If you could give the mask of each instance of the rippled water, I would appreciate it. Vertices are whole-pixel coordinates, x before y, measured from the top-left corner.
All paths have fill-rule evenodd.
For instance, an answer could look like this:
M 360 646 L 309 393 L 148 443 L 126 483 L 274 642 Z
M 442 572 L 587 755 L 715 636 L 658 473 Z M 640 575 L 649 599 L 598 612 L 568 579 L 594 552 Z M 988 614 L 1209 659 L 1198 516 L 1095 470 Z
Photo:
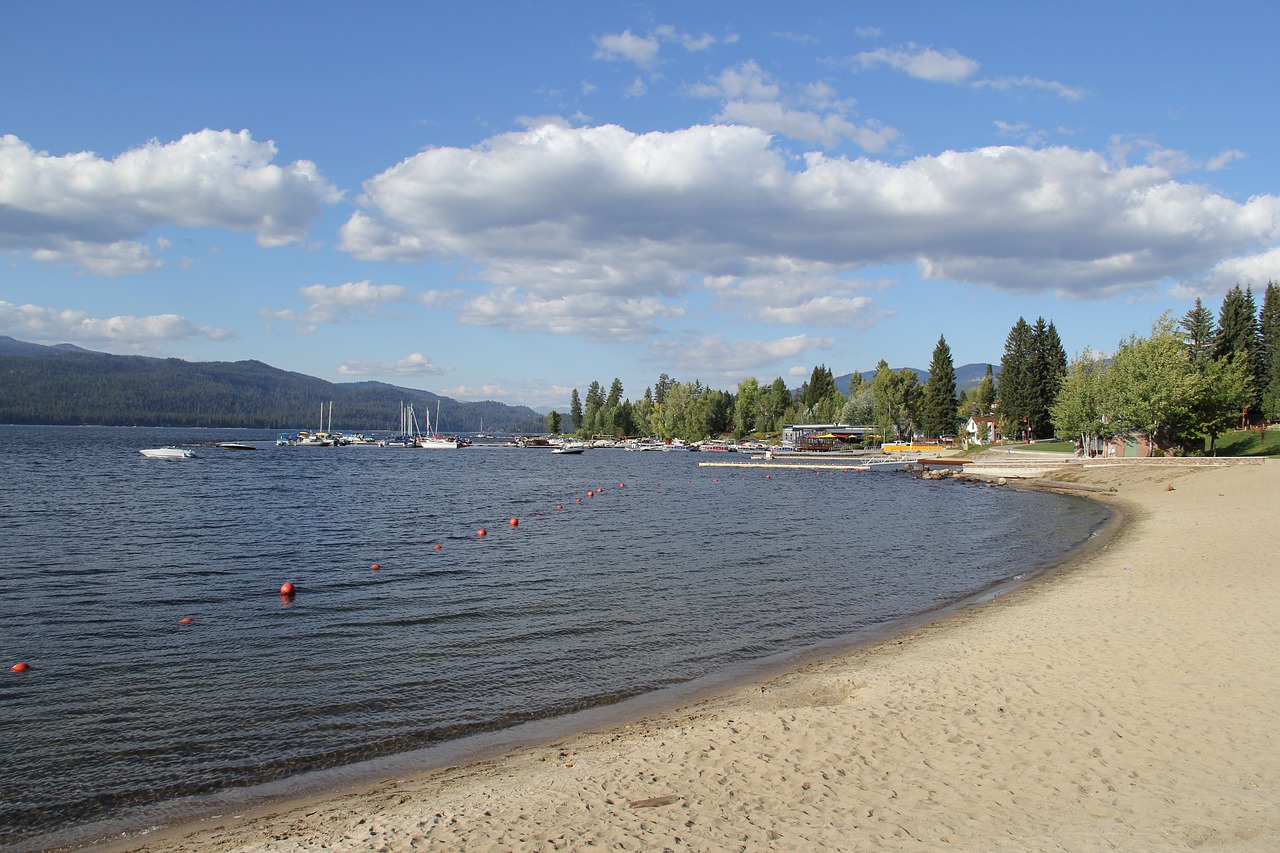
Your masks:
M 92 821 L 124 821 L 142 807 L 414 749 L 638 695 L 861 632 L 942 605 L 1047 564 L 1096 533 L 1106 518 L 1103 509 L 1083 500 L 874 473 L 807 473 L 699 467 L 710 455 L 593 450 L 581 456 L 478 446 L 457 451 L 283 448 L 264 443 L 253 453 L 198 447 L 195 460 L 143 459 L 136 449 L 169 444 L 268 437 L 235 431 L 0 427 L 0 653 L 0 735 L 6 747 L 0 785 L 0 846 L 38 847 Z M 277 594 L 284 581 L 298 588 L 292 602 Z M 6 671 L 17 660 L 32 665 L 26 674 Z

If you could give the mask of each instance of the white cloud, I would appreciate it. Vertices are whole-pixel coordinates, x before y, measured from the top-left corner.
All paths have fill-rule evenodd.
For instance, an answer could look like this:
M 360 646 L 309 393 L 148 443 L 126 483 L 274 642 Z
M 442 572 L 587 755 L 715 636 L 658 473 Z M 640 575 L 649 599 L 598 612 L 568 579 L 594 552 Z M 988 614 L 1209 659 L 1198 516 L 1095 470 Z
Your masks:
M 1280 281 L 1280 246 L 1257 254 L 1228 258 L 1217 263 L 1202 278 L 1180 282 L 1171 289 L 1171 294 L 1179 298 L 1186 299 L 1222 296 L 1235 285 L 1251 286 L 1257 297 L 1268 282 Z
M 736 382 L 747 376 L 754 375 L 781 360 L 794 359 L 809 351 L 825 349 L 834 345 L 834 339 L 801 334 L 772 340 L 726 340 L 718 334 L 704 336 L 696 332 L 690 332 L 678 339 L 655 340 L 650 346 L 650 361 L 671 369 L 674 375 L 714 382 Z
M 39 260 L 79 265 L 97 274 L 113 275 L 154 270 L 161 264 L 141 242 L 152 228 L 167 225 L 256 232 L 259 245 L 272 246 L 304 242 L 310 222 L 318 217 L 324 204 L 338 200 L 340 194 L 323 179 L 313 163 L 300 160 L 282 167 L 273 164 L 275 143 L 254 141 L 248 132 L 202 130 L 165 145 L 156 140 L 107 160 L 87 151 L 58 156 L 36 151 L 14 135 L 0 136 L 0 249 L 27 251 Z
M 650 67 L 657 58 L 660 46 L 657 37 L 639 37 L 627 30 L 622 33 L 602 36 L 596 40 L 597 48 L 594 58 L 609 61 L 630 61 L 644 68 Z
M 697 126 L 677 131 L 636 134 L 615 126 L 572 128 L 551 125 L 493 137 L 472 149 L 438 148 L 421 152 L 367 181 L 357 210 L 342 229 L 342 249 L 366 260 L 460 260 L 475 269 L 462 321 L 595 337 L 645 335 L 679 312 L 705 282 L 735 281 L 742 294 L 726 303 L 734 314 L 785 324 L 813 314 L 824 303 L 855 318 L 870 307 L 855 300 L 872 287 L 846 281 L 853 272 L 877 265 L 916 264 L 925 276 L 1026 293 L 1053 292 L 1075 298 L 1149 294 L 1164 282 L 1194 280 L 1225 258 L 1257 256 L 1280 244 L 1280 197 L 1265 194 L 1241 203 L 1199 184 L 1180 183 L 1162 165 L 1124 165 L 1096 152 L 1066 148 L 994 147 L 919 157 L 899 164 L 810 153 L 797 164 L 761 129 L 731 125 Z M 753 286 L 785 274 L 786 286 Z
M 1080 89 L 1068 86 L 1056 81 L 1050 81 L 1032 77 L 1022 76 L 973 81 L 973 88 L 991 88 L 1000 91 L 1011 91 L 1015 89 L 1024 88 L 1038 89 L 1070 101 L 1079 101 L 1084 99 L 1086 93 Z
M 95 317 L 83 311 L 52 309 L 29 304 L 16 305 L 0 300 L 0 333 L 37 343 L 72 343 L 81 345 L 110 344 L 136 351 L 143 351 L 153 344 L 172 344 L 196 338 L 218 341 L 232 337 L 233 333 L 227 330 L 198 326 L 180 315 L 166 314 L 137 317 L 133 316 Z
M 788 94 L 754 62 L 747 62 L 737 67 L 726 69 L 711 81 L 690 87 L 690 94 L 697 97 L 722 99 L 724 105 L 714 120 L 725 123 L 745 125 L 783 134 L 791 138 L 833 149 L 846 140 L 851 140 L 867 151 L 880 152 L 899 137 L 898 131 L 874 121 L 867 121 L 860 125 L 848 119 L 856 104 L 850 100 L 838 100 L 830 85 L 820 82 L 801 86 L 792 94 Z
M 468 298 L 458 305 L 458 322 L 469 325 L 496 326 L 515 331 L 570 335 L 594 341 L 637 341 L 660 332 L 656 319 L 680 317 L 684 311 L 653 297 L 611 297 L 600 293 L 562 296 L 542 296 L 524 293 L 515 288 L 507 288 Z
M 299 293 L 309 305 L 301 313 L 290 310 L 263 310 L 259 312 L 261 316 L 308 324 L 333 323 L 353 320 L 357 313 L 376 314 L 382 305 L 388 303 L 404 302 L 407 298 L 405 288 L 398 285 L 373 285 L 367 280 L 330 287 L 318 284 L 300 288 Z
M 674 44 L 691 52 L 704 52 L 718 42 L 716 38 L 707 34 L 696 36 L 682 32 L 670 25 L 658 25 L 646 36 L 637 36 L 628 29 L 618 34 L 607 34 L 596 39 L 596 50 L 593 58 L 608 61 L 629 61 L 644 69 L 651 69 L 657 62 L 661 44 Z M 736 36 L 731 36 L 723 40 L 727 43 L 736 42 Z
M 1231 163 L 1239 159 L 1244 159 L 1248 156 L 1243 152 L 1238 150 L 1232 149 L 1223 152 L 1209 160 L 1205 165 L 1205 169 L 1209 171 L 1219 171 L 1224 169 Z
M 980 66 L 978 62 L 951 50 L 943 52 L 930 47 L 922 48 L 912 44 L 905 48 L 893 49 L 882 48 L 858 53 L 852 57 L 852 62 L 857 68 L 870 69 L 885 65 L 915 78 L 933 82 L 962 83 L 978 71 Z
M 411 377 L 418 376 L 440 375 L 452 369 L 440 367 L 421 353 L 415 352 L 403 359 L 393 362 L 365 361 L 346 361 L 338 369 L 339 374 L 346 376 Z

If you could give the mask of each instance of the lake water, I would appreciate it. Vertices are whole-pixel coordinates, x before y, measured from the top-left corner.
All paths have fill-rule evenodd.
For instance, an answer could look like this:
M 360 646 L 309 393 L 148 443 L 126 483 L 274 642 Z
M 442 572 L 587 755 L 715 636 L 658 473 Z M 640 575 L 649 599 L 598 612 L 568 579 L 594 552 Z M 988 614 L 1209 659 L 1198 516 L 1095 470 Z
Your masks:
M 272 434 L 240 431 L 0 426 L 0 736 L 5 746 L 0 782 L 0 845 L 17 851 L 73 842 L 188 813 L 230 796 L 285 790 L 302 774 L 355 766 L 521 725 L 733 674 L 826 644 L 856 642 L 908 618 L 1023 577 L 1078 547 L 1102 528 L 1108 513 L 1095 503 L 1070 497 L 916 479 L 906 474 L 698 467 L 731 455 L 594 449 L 578 457 L 495 446 L 431 452 L 375 448 L 278 448 L 265 440 L 253 453 L 198 446 L 196 459 L 146 460 L 137 449 L 202 441 L 267 439 Z M 278 594 L 286 581 L 297 588 L 292 601 Z

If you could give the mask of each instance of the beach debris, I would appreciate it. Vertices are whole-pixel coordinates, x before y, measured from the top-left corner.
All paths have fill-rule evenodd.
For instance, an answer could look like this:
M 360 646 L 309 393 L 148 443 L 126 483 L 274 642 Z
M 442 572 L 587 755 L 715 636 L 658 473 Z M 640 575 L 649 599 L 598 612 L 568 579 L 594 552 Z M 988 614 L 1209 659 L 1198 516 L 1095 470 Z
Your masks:
M 675 795 L 662 796 L 632 801 L 630 802 L 628 807 L 632 809 L 640 808 L 666 806 L 675 803 L 684 798 Z

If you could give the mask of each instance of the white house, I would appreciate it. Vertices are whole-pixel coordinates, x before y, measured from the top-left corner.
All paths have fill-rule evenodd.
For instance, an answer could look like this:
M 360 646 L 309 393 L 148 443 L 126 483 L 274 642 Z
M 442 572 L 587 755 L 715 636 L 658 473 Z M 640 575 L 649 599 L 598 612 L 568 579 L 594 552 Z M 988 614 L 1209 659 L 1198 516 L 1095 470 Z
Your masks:
M 977 444 L 987 444 L 994 443 L 997 438 L 996 418 L 992 416 L 969 417 L 965 427 L 968 441 Z

